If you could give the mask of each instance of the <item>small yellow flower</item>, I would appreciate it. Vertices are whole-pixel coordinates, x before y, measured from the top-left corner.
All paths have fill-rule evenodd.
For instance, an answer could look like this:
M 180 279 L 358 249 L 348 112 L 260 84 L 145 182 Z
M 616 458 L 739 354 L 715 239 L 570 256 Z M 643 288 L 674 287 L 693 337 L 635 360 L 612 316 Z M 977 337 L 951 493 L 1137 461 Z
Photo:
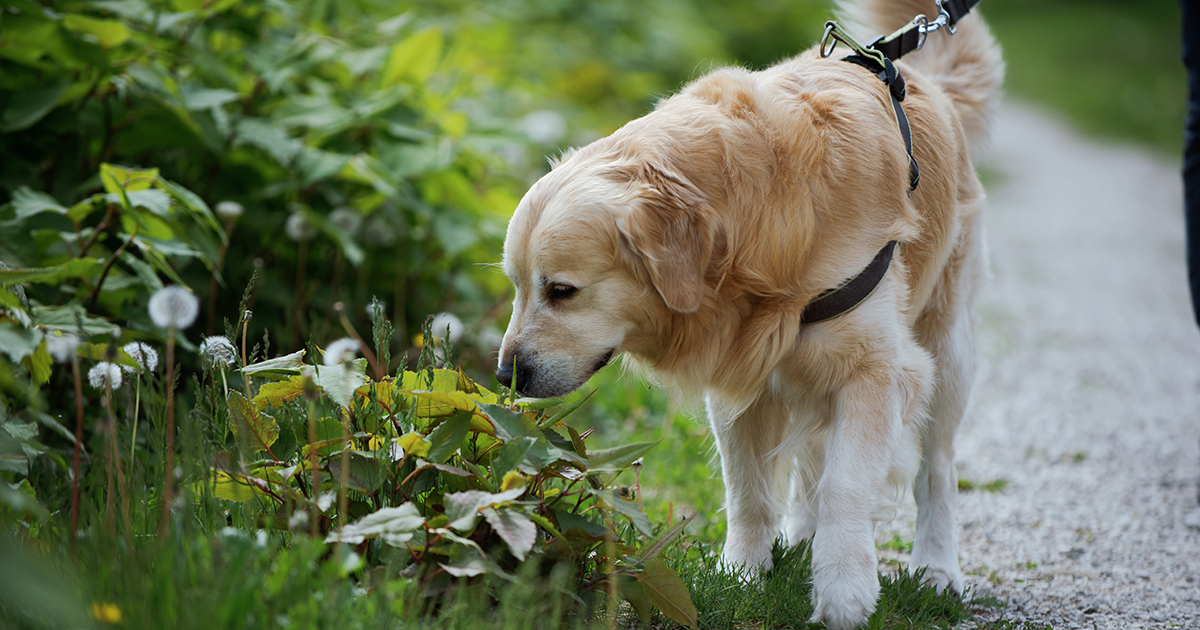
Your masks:
M 91 616 L 98 621 L 108 624 L 116 624 L 122 622 L 122 613 L 120 609 L 116 604 L 101 602 L 93 602 L 89 610 Z
M 424 344 L 424 338 L 423 334 L 415 334 L 412 339 L 413 345 L 417 348 L 423 348 Z

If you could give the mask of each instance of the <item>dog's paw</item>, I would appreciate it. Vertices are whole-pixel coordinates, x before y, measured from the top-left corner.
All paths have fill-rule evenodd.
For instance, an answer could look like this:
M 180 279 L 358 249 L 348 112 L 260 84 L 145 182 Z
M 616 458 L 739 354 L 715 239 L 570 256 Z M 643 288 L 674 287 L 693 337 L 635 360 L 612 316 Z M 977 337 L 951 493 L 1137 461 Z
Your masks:
M 876 606 L 880 591 L 874 545 L 870 538 L 865 538 L 861 541 L 835 535 L 822 535 L 826 532 L 818 528 L 813 547 L 813 588 L 815 603 L 813 622 L 824 622 L 830 630 L 850 630 L 866 623 Z
M 720 558 L 721 565 L 726 571 L 737 575 L 744 580 L 748 580 L 758 573 L 766 572 L 773 567 L 770 544 L 766 546 L 765 550 L 757 547 L 753 548 L 727 540 L 726 546 Z
M 824 623 L 829 630 L 852 630 L 860 626 L 865 625 L 875 608 L 879 593 L 878 581 L 875 577 L 867 588 L 862 585 L 832 584 L 816 591 L 815 611 L 811 623 Z
M 965 579 L 959 567 L 955 564 L 949 567 L 931 566 L 922 567 L 912 564 L 909 570 L 912 575 L 924 568 L 923 580 L 927 585 L 934 586 L 939 594 L 943 593 L 947 588 L 957 594 L 962 594 L 965 589 Z

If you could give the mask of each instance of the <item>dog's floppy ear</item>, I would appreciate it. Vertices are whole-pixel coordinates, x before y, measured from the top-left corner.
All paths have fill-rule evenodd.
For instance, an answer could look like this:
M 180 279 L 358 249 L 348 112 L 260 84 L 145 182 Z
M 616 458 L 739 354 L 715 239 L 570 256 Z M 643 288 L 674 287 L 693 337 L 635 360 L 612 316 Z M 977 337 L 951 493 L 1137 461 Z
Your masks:
M 700 308 L 705 288 L 705 278 L 712 254 L 714 241 L 714 229 L 712 211 L 702 193 L 682 175 L 645 163 L 621 168 L 618 174 L 634 181 L 639 187 L 638 202 L 629 214 L 617 218 L 617 228 L 624 241 L 644 262 L 653 284 L 669 308 L 679 313 L 694 313 Z

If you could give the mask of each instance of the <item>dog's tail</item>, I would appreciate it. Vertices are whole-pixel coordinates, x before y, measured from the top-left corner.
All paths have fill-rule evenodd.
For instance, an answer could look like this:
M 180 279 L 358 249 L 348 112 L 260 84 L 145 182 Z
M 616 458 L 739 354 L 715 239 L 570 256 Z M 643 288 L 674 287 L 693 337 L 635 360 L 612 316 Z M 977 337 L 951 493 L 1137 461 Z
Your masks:
M 904 57 L 903 62 L 915 68 L 939 85 L 953 99 L 969 139 L 973 154 L 987 145 L 1000 98 L 1005 65 L 999 47 L 976 9 L 958 23 L 956 32 L 953 36 L 944 30 L 930 33 L 923 48 Z M 917 15 L 924 14 L 932 21 L 939 11 L 933 0 L 839 0 L 839 15 L 854 34 L 861 34 L 860 41 L 868 41 L 876 35 L 887 35 L 911 22 Z

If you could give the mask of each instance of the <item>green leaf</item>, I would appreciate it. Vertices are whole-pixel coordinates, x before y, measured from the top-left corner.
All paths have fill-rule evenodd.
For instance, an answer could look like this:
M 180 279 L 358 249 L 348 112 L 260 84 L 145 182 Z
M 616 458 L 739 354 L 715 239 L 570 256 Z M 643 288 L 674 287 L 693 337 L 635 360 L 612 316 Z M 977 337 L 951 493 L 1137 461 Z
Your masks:
M 584 516 L 575 514 L 566 510 L 554 509 L 555 519 L 563 533 L 568 534 L 573 530 L 583 534 L 594 541 L 598 541 L 603 540 L 608 531 L 603 525 L 594 522 Z
M 227 404 L 231 417 L 230 428 L 238 442 L 242 452 L 248 454 L 264 451 L 269 451 L 271 445 L 279 438 L 280 429 L 274 418 L 264 412 L 259 412 L 238 390 L 231 390 L 227 399 Z
M 587 492 L 602 499 L 604 503 L 618 513 L 628 518 L 638 531 L 647 537 L 652 536 L 653 532 L 648 518 L 639 508 L 637 504 L 621 497 L 613 490 L 596 490 L 588 487 Z
M 290 401 L 304 394 L 304 380 L 302 376 L 296 375 L 284 381 L 266 383 L 261 386 L 258 393 L 252 400 L 259 409 L 269 407 L 283 407 Z
M 394 46 L 381 74 L 383 87 L 388 87 L 404 82 L 408 82 L 419 85 L 424 83 L 434 71 L 440 59 L 444 41 L 441 31 L 436 28 L 428 28 L 401 41 Z
M 528 437 L 511 439 L 498 450 L 492 463 L 491 469 L 492 477 L 498 482 L 502 480 L 506 474 L 516 468 L 524 459 L 531 446 L 537 442 L 536 438 Z
M 305 366 L 301 373 L 308 377 L 329 396 L 331 400 L 346 409 L 350 409 L 355 391 L 368 381 L 366 374 L 367 364 L 365 357 L 333 366 Z
M 637 575 L 638 581 L 646 587 L 646 592 L 653 604 L 674 621 L 691 628 L 698 628 L 698 613 L 687 587 L 676 572 L 659 559 L 653 559 L 646 563 L 645 569 Z
M 119 21 L 97 19 L 78 14 L 66 14 L 63 18 L 63 24 L 67 29 L 92 35 L 102 47 L 107 48 L 118 46 L 128 40 L 131 34 L 127 27 Z
M 532 548 L 537 536 L 537 527 L 529 517 L 522 512 L 511 509 L 499 509 L 487 508 L 482 511 L 484 517 L 495 532 L 504 540 L 513 556 L 519 561 L 523 561 Z
M 160 217 L 167 218 L 171 217 L 170 206 L 170 197 L 165 191 L 154 189 L 130 191 L 124 195 L 111 193 L 105 196 L 107 200 L 124 206 L 124 200 L 128 200 L 130 206 L 123 208 L 130 211 L 140 207 Z
M 471 417 L 469 413 L 459 412 L 440 424 L 428 437 L 431 447 L 427 457 L 431 461 L 438 464 L 442 464 L 459 449 L 468 433 L 471 425 Z
M 20 90 L 13 94 L 0 119 L 0 131 L 7 133 L 23 130 L 35 124 L 53 110 L 70 84 L 67 80 L 50 80 L 43 86 Z
M 267 120 L 261 119 L 247 118 L 238 123 L 237 132 L 238 142 L 258 148 L 270 155 L 280 166 L 288 167 L 301 150 L 302 144 L 288 135 L 284 129 L 277 127 Z
M 120 328 L 101 319 L 88 316 L 79 305 L 68 304 L 61 306 L 36 306 L 31 309 L 31 315 L 35 323 L 46 328 L 81 334 L 87 336 L 119 334 Z
M 102 163 L 100 169 L 101 181 L 107 194 L 119 194 L 123 192 L 131 192 L 150 189 L 158 177 L 159 169 L 155 168 L 149 169 L 135 169 L 106 163 Z
M 449 521 L 448 527 L 461 532 L 470 532 L 475 526 L 481 509 L 494 506 L 515 500 L 526 492 L 525 486 L 494 494 L 476 490 L 470 490 L 454 493 L 447 493 L 443 498 L 445 514 Z
M 0 321 L 0 351 L 9 356 L 13 362 L 18 362 L 34 353 L 42 342 L 43 334 L 40 330 L 23 328 L 6 321 Z
M 410 502 L 396 507 L 383 508 L 366 516 L 360 520 L 330 533 L 325 540 L 327 543 L 338 542 L 358 544 L 367 539 L 381 538 L 388 544 L 400 546 L 412 538 L 413 533 L 424 526 L 425 520 L 415 504 Z
M 608 449 L 593 450 L 588 456 L 587 460 L 590 468 L 590 472 L 608 472 L 628 469 L 631 464 L 659 442 L 642 442 L 624 445 Z
M 485 404 L 480 406 L 496 427 L 496 436 L 505 441 L 511 440 L 518 437 L 526 437 L 543 438 L 537 426 L 525 413 L 513 411 L 500 405 Z
M 302 368 L 307 367 L 303 362 L 304 350 L 300 350 L 290 354 L 259 362 L 242 368 L 242 373 L 248 376 L 267 378 L 273 380 L 280 380 L 289 379 L 294 376 L 300 375 Z
M 652 603 L 646 587 L 638 580 L 621 579 L 618 583 L 618 588 L 620 595 L 628 601 L 643 624 L 648 626 L 651 618 L 651 607 Z M 609 579 L 614 579 L 615 576 L 609 576 Z
M 681 533 L 695 515 L 691 515 L 683 518 L 657 541 L 652 540 L 638 552 L 636 563 L 643 563 L 656 557 L 666 545 L 670 543 L 673 539 Z
M 19 268 L 0 268 L 0 286 L 22 283 L 56 284 L 67 278 L 90 278 L 99 274 L 103 264 L 100 260 L 89 257 L 73 259 L 61 264 L 51 267 Z
M 15 213 L 17 219 L 24 219 L 42 212 L 52 212 L 60 214 L 67 214 L 68 210 L 58 202 L 55 198 L 48 194 L 31 190 L 26 186 L 20 186 L 13 194 L 12 202 Z
M 213 470 L 213 497 L 234 502 L 245 502 L 266 495 L 265 488 L 269 487 L 266 480 L 238 474 L 234 474 L 221 470 Z M 201 493 L 204 482 L 200 481 L 192 485 L 192 491 L 197 494 Z
M 387 470 L 383 462 L 370 454 L 359 451 L 350 451 L 348 455 L 348 466 L 346 472 L 346 479 L 347 487 L 362 493 L 373 493 L 382 486 L 387 477 Z M 329 462 L 329 468 L 333 479 L 341 481 L 343 473 L 341 457 L 334 457 Z

